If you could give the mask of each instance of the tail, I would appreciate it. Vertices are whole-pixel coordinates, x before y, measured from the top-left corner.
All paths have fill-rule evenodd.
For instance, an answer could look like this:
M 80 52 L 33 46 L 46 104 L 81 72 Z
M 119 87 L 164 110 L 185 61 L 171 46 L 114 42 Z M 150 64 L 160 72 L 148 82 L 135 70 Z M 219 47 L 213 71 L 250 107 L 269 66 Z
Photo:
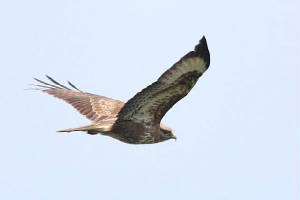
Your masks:
M 56 131 L 59 132 L 65 132 L 82 131 L 86 131 L 89 133 L 87 134 L 92 134 L 103 133 L 110 132 L 112 128 L 112 125 L 106 125 L 96 124 L 92 124 L 90 125 L 84 126 L 72 128 L 61 130 Z

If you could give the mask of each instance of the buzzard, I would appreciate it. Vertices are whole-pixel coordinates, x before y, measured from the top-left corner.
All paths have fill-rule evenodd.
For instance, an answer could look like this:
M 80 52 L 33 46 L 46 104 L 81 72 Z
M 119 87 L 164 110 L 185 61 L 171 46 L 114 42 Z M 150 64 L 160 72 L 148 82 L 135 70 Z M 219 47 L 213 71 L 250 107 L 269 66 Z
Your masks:
M 38 83 L 35 85 L 37 89 L 61 99 L 67 102 L 93 122 L 91 125 L 84 126 L 57 131 L 60 132 L 85 131 L 89 134 L 100 134 L 112 137 L 126 143 L 133 144 L 149 144 L 161 142 L 170 139 L 177 139 L 172 129 L 160 123 L 167 111 L 176 103 L 188 94 L 195 84 L 200 76 L 208 69 L 210 62 L 210 56 L 205 37 L 204 36 L 195 47 L 194 51 L 189 52 L 164 73 L 153 83 L 138 93 L 128 101 L 124 103 L 120 101 L 102 96 L 81 91 L 74 85 L 68 81 L 70 88 L 61 84 L 50 77 L 46 76 L 50 82 L 47 82 L 34 78 Z

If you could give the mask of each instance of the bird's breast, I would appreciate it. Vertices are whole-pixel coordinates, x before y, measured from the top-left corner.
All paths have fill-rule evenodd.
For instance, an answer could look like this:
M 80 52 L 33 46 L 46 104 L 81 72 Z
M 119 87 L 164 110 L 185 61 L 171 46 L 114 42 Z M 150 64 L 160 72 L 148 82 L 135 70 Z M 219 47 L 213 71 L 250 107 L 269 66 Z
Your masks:
M 112 133 L 108 135 L 110 136 L 123 142 L 124 142 L 132 144 L 149 144 L 153 143 L 157 140 L 156 135 L 151 128 L 152 127 L 145 127 L 144 124 L 139 123 L 134 121 L 128 120 L 119 121 L 117 120 L 112 129 Z

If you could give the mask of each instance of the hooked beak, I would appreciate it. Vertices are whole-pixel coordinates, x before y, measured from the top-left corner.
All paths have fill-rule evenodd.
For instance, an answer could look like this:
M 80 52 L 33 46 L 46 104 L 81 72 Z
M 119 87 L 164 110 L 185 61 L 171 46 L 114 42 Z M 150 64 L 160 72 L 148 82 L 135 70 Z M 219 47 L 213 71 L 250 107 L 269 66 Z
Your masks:
M 176 135 L 174 131 L 172 131 L 172 139 L 178 140 L 177 139 Z

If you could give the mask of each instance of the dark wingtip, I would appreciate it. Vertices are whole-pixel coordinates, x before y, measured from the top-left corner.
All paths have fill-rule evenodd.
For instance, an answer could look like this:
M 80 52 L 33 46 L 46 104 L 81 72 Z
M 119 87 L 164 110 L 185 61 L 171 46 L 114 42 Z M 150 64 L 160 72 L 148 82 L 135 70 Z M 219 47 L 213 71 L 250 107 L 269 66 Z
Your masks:
M 206 44 L 206 39 L 204 35 L 203 36 L 200 41 L 201 42 L 205 42 Z
M 196 46 L 194 52 L 195 50 L 196 55 L 203 59 L 204 59 L 204 60 L 207 64 L 207 68 L 209 67 L 210 63 L 210 55 L 205 36 L 203 36 L 199 42 L 198 46 L 197 44 Z
M 55 80 L 51 77 L 47 75 L 45 75 L 47 79 L 48 79 L 52 82 L 48 83 L 39 79 L 33 77 L 34 80 L 42 84 L 36 84 L 33 86 L 39 87 L 36 89 L 42 89 L 40 90 L 47 89 L 62 89 L 71 90 L 70 88 L 66 87 L 67 86 L 61 84 Z M 84 92 L 79 89 L 73 84 L 69 81 L 68 80 L 69 85 L 73 88 L 80 92 Z

